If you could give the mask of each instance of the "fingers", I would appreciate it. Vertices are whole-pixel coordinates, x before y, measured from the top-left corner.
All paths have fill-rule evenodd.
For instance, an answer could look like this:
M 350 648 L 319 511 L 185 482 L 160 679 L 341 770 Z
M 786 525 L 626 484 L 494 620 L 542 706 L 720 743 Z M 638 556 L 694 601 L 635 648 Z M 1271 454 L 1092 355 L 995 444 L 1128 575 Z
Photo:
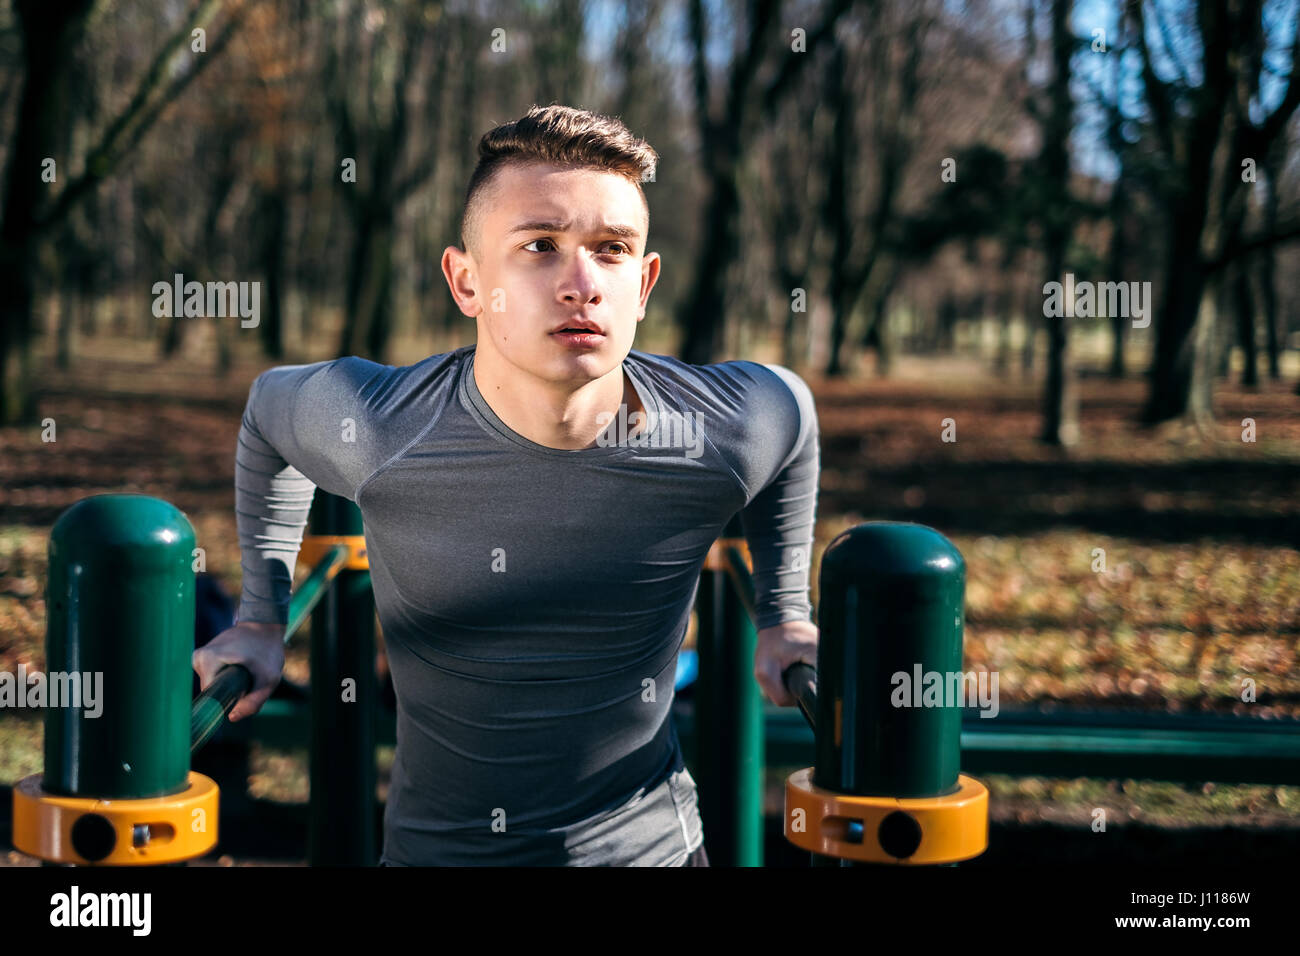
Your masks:
M 779 666 L 766 661 L 755 668 L 754 675 L 766 698 L 775 705 L 784 707 L 793 705 L 797 702 L 795 698 L 789 694 L 783 683 Z
M 207 648 L 197 648 L 192 655 L 192 666 L 200 678 L 200 690 L 206 690 L 214 679 L 221 666 L 221 662 Z
M 239 664 L 246 668 L 253 677 L 252 689 L 238 700 L 227 716 L 230 721 L 236 722 L 257 713 L 270 696 L 281 679 L 283 660 L 264 660 L 258 653 L 232 647 L 224 650 L 207 645 L 195 650 L 192 656 L 192 666 L 199 675 L 201 691 L 208 688 L 222 669 L 228 665 Z
M 273 681 L 259 687 L 240 697 L 227 716 L 230 721 L 235 722 L 255 715 L 269 698 L 280 681 L 278 677 Z
M 274 686 L 243 695 L 231 710 L 228 719 L 235 722 L 256 714 L 272 693 Z

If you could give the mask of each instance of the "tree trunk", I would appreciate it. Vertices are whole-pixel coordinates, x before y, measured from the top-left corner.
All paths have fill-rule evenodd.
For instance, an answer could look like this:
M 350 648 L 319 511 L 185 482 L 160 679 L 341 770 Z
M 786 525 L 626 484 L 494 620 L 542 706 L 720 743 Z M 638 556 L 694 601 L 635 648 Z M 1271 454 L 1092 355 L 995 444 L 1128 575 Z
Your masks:
M 370 206 L 364 209 L 356 228 L 355 241 L 349 267 L 345 324 L 338 355 L 355 355 L 381 362 L 391 327 L 390 315 L 392 270 L 393 223 L 388 210 Z
M 887 312 L 888 296 L 879 295 L 874 298 L 871 308 L 869 329 L 864 345 L 875 349 L 877 357 L 876 366 L 876 376 L 882 378 L 888 377 L 892 371 L 893 357 L 893 348 L 891 336 L 887 324 Z
M 739 209 L 739 200 L 733 162 L 725 156 L 730 150 L 719 145 L 715 150 L 723 155 L 715 159 L 716 168 L 711 171 L 708 207 L 693 286 L 683 302 L 678 315 L 679 326 L 685 331 L 680 350 L 682 360 L 690 364 L 707 364 L 717 361 L 721 354 L 722 328 L 725 315 L 727 266 L 735 259 L 737 247 L 736 225 Z
M 1046 282 L 1063 282 L 1067 249 L 1073 229 L 1069 189 L 1070 162 L 1067 143 L 1073 111 L 1070 89 L 1070 62 L 1075 38 L 1068 27 L 1073 0 L 1053 0 L 1051 11 L 1052 21 L 1053 77 L 1049 90 L 1050 108 L 1044 123 L 1044 143 L 1039 160 L 1044 181 L 1050 194 L 1044 211 L 1044 253 Z M 1040 440 L 1049 444 L 1067 446 L 1075 445 L 1079 438 L 1077 383 L 1069 351 L 1069 338 L 1074 303 L 1066 301 L 1062 316 L 1047 318 L 1048 341 L 1046 378 L 1043 398 L 1044 416 Z
M 1069 352 L 1070 325 L 1073 319 L 1068 315 L 1047 319 L 1048 342 L 1047 367 L 1044 395 L 1044 420 L 1040 438 L 1045 443 L 1066 446 L 1075 445 L 1079 439 L 1077 377 Z
M 1215 306 L 1215 319 L 1214 333 L 1210 339 L 1210 366 L 1214 371 L 1214 380 L 1228 379 L 1236 329 L 1236 324 L 1218 320 L 1220 316 L 1235 315 L 1235 285 L 1232 279 L 1235 269 L 1230 273 L 1226 273 L 1219 285 L 1219 293 Z
M 1165 294 L 1156 318 L 1156 332 L 1153 359 L 1149 374 L 1149 395 L 1141 417 L 1146 424 L 1156 424 L 1187 414 L 1196 343 L 1192 334 L 1201 311 L 1204 277 L 1195 264 L 1199 262 L 1200 226 L 1190 227 L 1182 215 L 1176 214 L 1171 221 L 1167 258 L 1162 285 Z M 1212 302 L 1208 310 L 1212 317 L 1214 309 Z
M 1244 354 L 1244 360 L 1241 383 L 1245 388 L 1258 388 L 1258 372 L 1254 306 L 1252 293 L 1250 287 L 1251 264 L 1248 260 L 1240 263 L 1234 270 L 1234 283 L 1235 311 L 1237 322 L 1237 337 Z
M 40 198 L 47 195 L 48 187 L 40 182 L 43 158 L 62 155 L 63 127 L 67 114 L 67 96 L 71 72 L 68 67 L 93 4 L 92 0 L 73 0 L 54 4 L 32 0 L 20 0 L 13 5 L 23 41 L 25 67 L 22 91 L 7 161 L 8 173 L 0 216 L 0 374 L 0 425 L 34 421 L 36 413 L 35 399 L 31 392 L 33 277 L 37 264 L 36 220 Z
M 1257 297 L 1260 304 L 1265 326 L 1265 343 L 1267 355 L 1269 379 L 1276 382 L 1281 378 L 1280 365 L 1280 352 L 1281 340 L 1278 327 L 1278 314 L 1274 276 L 1274 249 L 1269 245 L 1258 252 L 1258 266 L 1254 276 L 1258 284 Z
M 1217 314 L 1222 272 L 1211 275 L 1203 284 L 1193 329 L 1189 339 L 1190 364 L 1185 413 L 1187 418 L 1203 435 L 1207 434 L 1213 417 L 1212 405 L 1214 350 L 1211 346 L 1217 328 Z
M 1116 183 L 1110 206 L 1110 211 L 1113 231 L 1109 253 L 1108 278 L 1112 281 L 1123 281 L 1125 274 L 1124 265 L 1127 253 L 1124 229 L 1124 217 L 1127 210 L 1127 191 L 1122 172 Z M 1111 356 L 1107 376 L 1113 380 L 1123 379 L 1126 373 L 1124 351 L 1126 334 L 1131 318 L 1122 314 L 1122 310 L 1116 310 L 1116 314 L 1109 316 L 1112 338 Z
M 284 282 L 285 236 L 288 212 L 282 193 L 278 191 L 271 191 L 264 196 L 262 232 L 263 236 L 262 259 L 265 284 L 264 306 L 258 330 L 264 354 L 268 358 L 279 361 L 284 356 L 282 309 Z
M 888 324 L 888 305 L 896 284 L 898 269 L 893 259 L 891 255 L 882 262 L 870 284 L 866 304 L 867 326 L 862 339 L 862 347 L 876 350 L 876 373 L 878 377 L 888 377 L 892 367 L 894 343 Z

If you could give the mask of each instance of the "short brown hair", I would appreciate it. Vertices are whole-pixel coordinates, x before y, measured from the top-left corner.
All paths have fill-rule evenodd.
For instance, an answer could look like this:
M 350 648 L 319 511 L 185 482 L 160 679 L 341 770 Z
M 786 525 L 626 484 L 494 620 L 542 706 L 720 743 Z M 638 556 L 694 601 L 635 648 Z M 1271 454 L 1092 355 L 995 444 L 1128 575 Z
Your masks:
M 637 186 L 648 221 L 649 209 L 641 184 L 654 176 L 658 154 L 646 141 L 635 137 L 619 119 L 588 111 L 555 104 L 543 107 L 534 104 L 523 117 L 496 127 L 483 135 L 478 144 L 479 159 L 468 184 L 460 226 L 461 248 L 470 251 L 470 241 L 478 248 L 483 216 L 482 199 L 496 173 L 505 165 L 553 164 L 578 168 L 598 168 L 622 175 Z

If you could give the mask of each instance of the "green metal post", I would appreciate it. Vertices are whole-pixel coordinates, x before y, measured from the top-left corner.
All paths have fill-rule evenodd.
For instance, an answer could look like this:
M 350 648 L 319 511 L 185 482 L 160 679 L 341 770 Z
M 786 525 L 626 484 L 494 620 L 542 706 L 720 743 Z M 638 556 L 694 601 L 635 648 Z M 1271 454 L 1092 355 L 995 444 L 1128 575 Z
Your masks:
M 908 798 L 944 795 L 958 790 L 962 707 L 946 702 L 947 675 L 962 672 L 965 564 L 957 548 L 936 530 L 912 523 L 870 522 L 848 530 L 831 542 L 821 559 L 820 582 L 816 757 L 813 780 L 820 787 L 854 795 Z M 932 690 L 937 679 L 938 704 Z
M 725 571 L 704 570 L 697 595 L 699 672 L 696 695 L 697 727 L 711 727 L 711 733 L 696 735 L 700 811 L 710 859 L 715 865 L 763 866 L 763 814 L 764 730 L 762 694 L 752 674 L 757 635 L 742 598 Z M 724 531 L 724 538 L 739 538 L 744 534 L 738 518 L 733 518 Z
M 59 795 L 128 799 L 161 796 L 185 791 L 190 767 L 190 692 L 195 613 L 194 530 L 184 514 L 166 501 L 143 495 L 113 494 L 89 496 L 68 508 L 55 523 L 49 541 L 46 657 L 47 679 L 59 674 L 63 689 L 72 690 L 72 674 L 78 675 L 83 704 L 88 690 L 100 693 L 94 708 L 61 706 L 46 710 L 43 788 Z
M 375 712 L 376 700 L 374 606 L 368 571 L 343 569 L 313 612 L 311 630 L 311 724 L 309 855 L 311 865 L 373 865 L 376 861 L 376 817 Z M 317 490 L 310 521 L 310 533 L 326 535 L 359 535 L 364 532 L 359 508 L 350 500 Z

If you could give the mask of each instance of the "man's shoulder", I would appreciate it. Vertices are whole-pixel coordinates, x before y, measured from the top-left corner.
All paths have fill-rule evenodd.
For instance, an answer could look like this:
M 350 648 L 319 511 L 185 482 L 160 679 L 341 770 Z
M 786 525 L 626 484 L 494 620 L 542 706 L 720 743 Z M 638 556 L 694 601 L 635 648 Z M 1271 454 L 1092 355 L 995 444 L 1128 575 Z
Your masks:
M 409 381 L 414 382 L 427 382 L 445 377 L 457 367 L 473 349 L 473 344 L 445 352 L 434 354 L 409 365 L 387 365 L 357 356 L 348 356 L 335 360 L 339 373 L 364 384 L 380 381 L 391 382 Z
M 367 406 L 382 407 L 394 402 L 401 404 L 413 394 L 427 395 L 448 386 L 455 376 L 455 371 L 472 346 L 467 346 L 450 351 L 436 354 L 409 365 L 389 365 L 358 356 L 348 356 L 297 368 L 317 370 L 304 381 L 319 397 L 327 393 L 344 395 L 363 401 Z
M 633 350 L 630 355 L 636 363 L 662 381 L 667 380 L 679 391 L 688 403 L 706 405 L 722 411 L 747 412 L 772 412 L 780 408 L 794 410 L 802 405 L 803 393 L 808 393 L 808 386 L 795 372 L 783 366 L 742 359 L 738 359 L 703 365 L 693 365 L 675 357 Z
M 254 382 L 250 395 L 250 407 L 258 421 L 282 408 L 301 428 L 316 420 L 332 423 L 339 419 L 364 417 L 371 421 L 382 420 L 391 425 L 408 416 L 427 421 L 429 404 L 439 405 L 438 396 L 447 394 L 456 377 L 455 372 L 467 348 L 430 356 L 413 365 L 393 366 L 357 356 L 348 356 L 307 364 L 274 366 L 260 374 Z

